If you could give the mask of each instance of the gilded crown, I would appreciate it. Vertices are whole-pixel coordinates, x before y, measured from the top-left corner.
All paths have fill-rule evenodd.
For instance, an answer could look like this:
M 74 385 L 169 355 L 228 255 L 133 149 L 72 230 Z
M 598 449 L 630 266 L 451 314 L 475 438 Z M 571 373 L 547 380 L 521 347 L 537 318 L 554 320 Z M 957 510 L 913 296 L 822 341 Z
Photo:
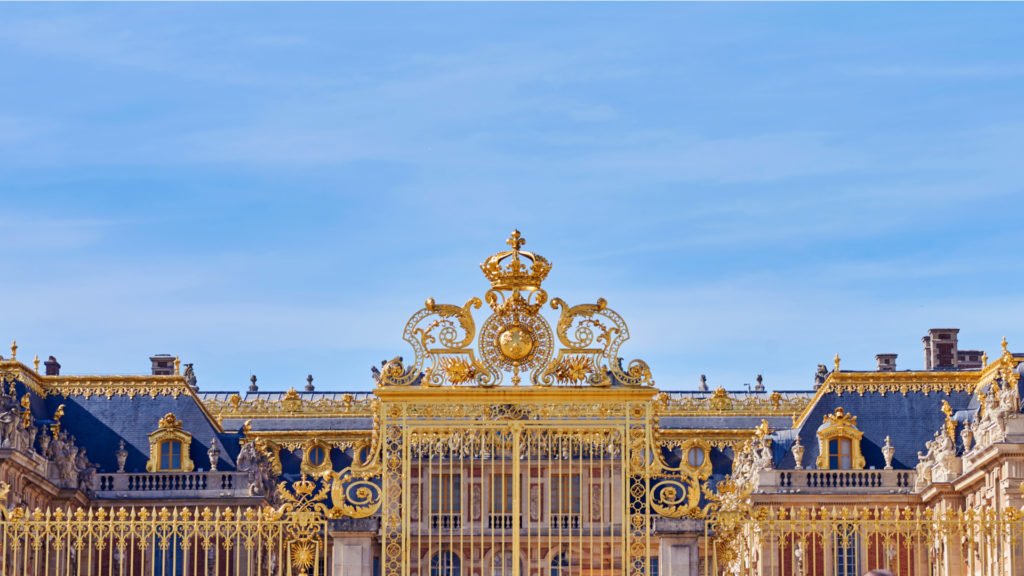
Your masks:
M 518 230 L 514 230 L 506 242 L 512 249 L 494 254 L 481 264 L 481 270 L 491 283 L 492 289 L 499 290 L 537 290 L 550 271 L 552 265 L 545 258 L 537 254 L 520 250 L 526 242 Z
M 292 488 L 296 495 L 305 496 L 312 494 L 316 487 L 316 484 L 303 475 L 300 480 L 293 482 Z

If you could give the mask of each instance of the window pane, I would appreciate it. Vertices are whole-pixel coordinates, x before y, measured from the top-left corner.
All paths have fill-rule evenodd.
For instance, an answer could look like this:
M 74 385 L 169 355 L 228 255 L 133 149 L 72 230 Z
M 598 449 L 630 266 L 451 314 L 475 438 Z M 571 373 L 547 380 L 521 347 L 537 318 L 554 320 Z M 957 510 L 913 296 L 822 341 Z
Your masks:
M 431 511 L 434 513 L 447 513 L 445 512 L 457 513 L 461 512 L 461 474 L 447 475 L 436 475 L 431 478 Z
M 161 470 L 175 470 L 181 468 L 181 443 L 177 441 L 164 441 L 159 446 L 159 461 Z
M 579 475 L 557 475 L 552 477 L 552 507 L 554 512 L 559 513 L 579 513 L 580 509 L 580 485 L 581 479 Z
M 512 475 L 504 475 L 493 477 L 492 511 L 499 513 L 509 513 L 512 509 Z

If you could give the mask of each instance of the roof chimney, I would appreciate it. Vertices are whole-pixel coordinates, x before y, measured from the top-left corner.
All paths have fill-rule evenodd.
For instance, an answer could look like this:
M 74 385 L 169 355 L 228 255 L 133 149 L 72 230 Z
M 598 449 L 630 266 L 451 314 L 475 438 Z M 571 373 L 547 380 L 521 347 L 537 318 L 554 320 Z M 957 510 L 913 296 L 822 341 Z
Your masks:
M 922 339 L 925 344 L 925 370 L 943 370 L 956 369 L 958 365 L 958 328 L 933 328 L 928 330 L 928 335 Z
M 877 363 L 877 370 L 881 372 L 890 372 L 896 370 L 896 360 L 898 355 L 894 353 L 882 353 L 875 355 Z
M 174 375 L 174 356 L 167 354 L 158 354 L 150 357 L 151 363 L 151 373 L 155 376 L 161 376 Z
M 55 357 L 51 355 L 44 363 L 45 371 L 45 375 L 50 376 L 56 376 L 60 374 L 60 370 L 61 366 L 58 362 Z

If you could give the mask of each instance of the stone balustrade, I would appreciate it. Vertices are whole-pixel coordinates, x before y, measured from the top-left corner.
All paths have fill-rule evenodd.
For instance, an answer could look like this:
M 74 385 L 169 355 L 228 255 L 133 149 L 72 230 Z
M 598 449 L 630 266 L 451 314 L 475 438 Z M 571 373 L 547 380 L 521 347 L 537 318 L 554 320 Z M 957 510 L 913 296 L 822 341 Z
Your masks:
M 95 476 L 93 487 L 98 498 L 139 499 L 168 498 L 207 498 L 224 496 L 241 497 L 249 496 L 247 473 L 241 472 L 209 472 L 125 473 L 100 473 Z
M 908 493 L 913 491 L 916 473 L 912 470 L 825 470 L 806 469 L 802 470 L 767 470 L 760 473 L 758 491 L 764 493 Z

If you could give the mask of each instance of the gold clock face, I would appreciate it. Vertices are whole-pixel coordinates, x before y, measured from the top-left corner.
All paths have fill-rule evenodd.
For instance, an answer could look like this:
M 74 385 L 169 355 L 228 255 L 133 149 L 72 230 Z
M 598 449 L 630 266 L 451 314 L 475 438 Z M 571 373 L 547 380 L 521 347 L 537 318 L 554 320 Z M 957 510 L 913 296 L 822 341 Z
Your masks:
M 504 356 L 512 360 L 516 361 L 524 359 L 530 354 L 533 349 L 534 343 L 533 338 L 530 333 L 519 326 L 512 326 L 501 333 L 498 339 L 498 346 Z

